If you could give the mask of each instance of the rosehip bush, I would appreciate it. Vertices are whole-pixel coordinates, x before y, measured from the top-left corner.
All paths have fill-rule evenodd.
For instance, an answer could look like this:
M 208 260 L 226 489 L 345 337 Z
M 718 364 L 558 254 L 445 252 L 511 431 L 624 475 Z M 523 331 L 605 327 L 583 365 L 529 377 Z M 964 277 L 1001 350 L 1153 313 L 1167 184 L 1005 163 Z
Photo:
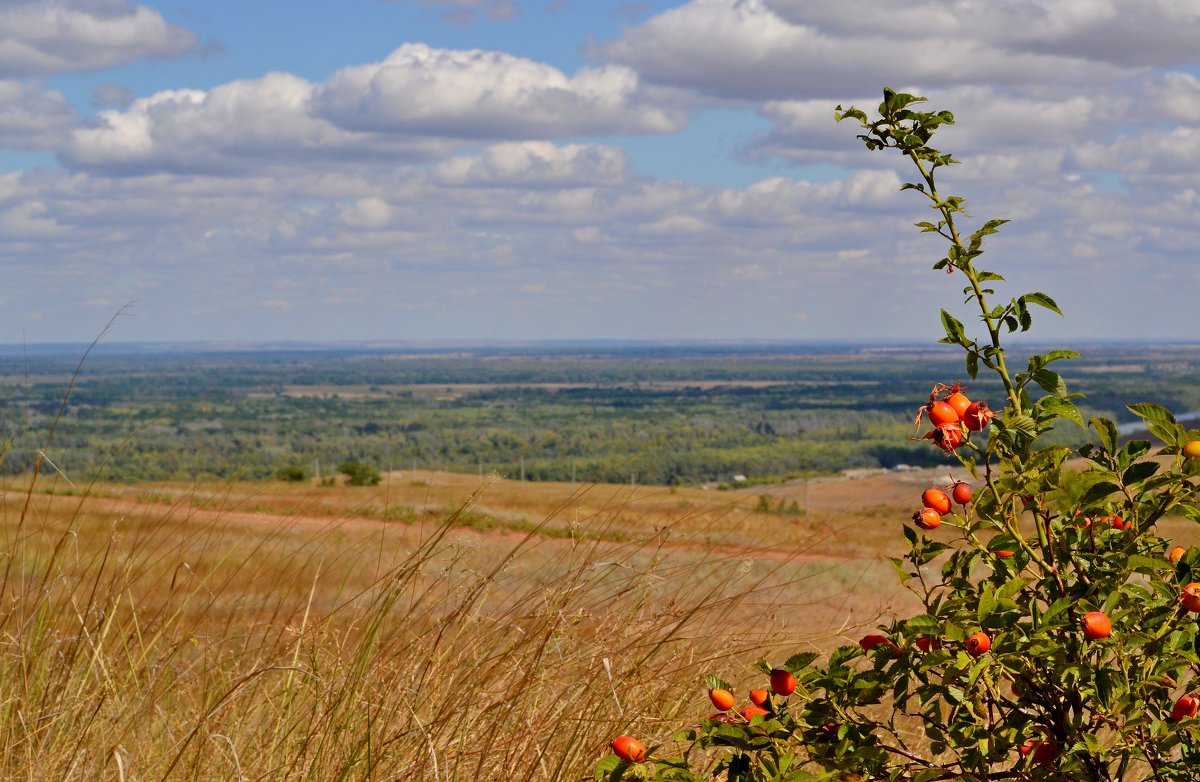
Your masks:
M 1193 695 L 1200 687 L 1199 595 L 1200 549 L 1179 551 L 1157 534 L 1156 523 L 1169 515 L 1200 521 L 1195 477 L 1200 474 L 1200 433 L 1185 431 L 1165 408 L 1147 402 L 1127 406 L 1163 445 L 1156 452 L 1146 440 L 1120 441 L 1113 420 L 1083 418 L 1061 376 L 1050 366 L 1080 354 L 1058 349 L 1017 361 L 1002 345 L 1002 337 L 1030 329 L 1036 307 L 1062 315 L 1053 299 L 1040 291 L 1001 299 L 997 291 L 1004 278 L 979 266 L 985 240 L 1007 221 L 992 218 L 966 234 L 964 200 L 939 191 L 935 174 L 958 161 L 929 145 L 938 128 L 954 122 L 949 111 L 916 111 L 924 99 L 886 89 L 877 116 L 838 106 L 837 119 L 859 122 L 862 142 L 872 151 L 895 151 L 912 163 L 916 176 L 902 187 L 923 197 L 935 215 L 916 227 L 946 240 L 946 253 L 932 266 L 961 281 L 963 294 L 980 319 L 972 329 L 943 309 L 944 342 L 963 349 L 967 376 L 992 373 L 1003 388 L 1004 398 L 967 409 L 960 398 L 933 400 L 922 410 L 938 434 L 926 437 L 973 475 L 977 488 L 928 531 L 903 523 L 908 552 L 892 561 L 901 582 L 921 599 L 923 613 L 886 624 L 857 645 L 841 647 L 825 656 L 805 651 L 773 666 L 761 660 L 754 687 L 774 671 L 789 671 L 796 685 L 790 696 L 771 695 L 760 714 L 720 713 L 676 734 L 672 744 L 653 747 L 640 764 L 608 756 L 597 764 L 596 779 L 708 780 L 716 777 L 735 782 L 846 779 L 937 780 L 1194 780 L 1200 778 L 1200 725 Z M 1045 443 L 1047 433 L 1066 422 L 1087 431 L 1092 442 L 1077 450 Z M 706 686 L 739 692 L 712 677 Z

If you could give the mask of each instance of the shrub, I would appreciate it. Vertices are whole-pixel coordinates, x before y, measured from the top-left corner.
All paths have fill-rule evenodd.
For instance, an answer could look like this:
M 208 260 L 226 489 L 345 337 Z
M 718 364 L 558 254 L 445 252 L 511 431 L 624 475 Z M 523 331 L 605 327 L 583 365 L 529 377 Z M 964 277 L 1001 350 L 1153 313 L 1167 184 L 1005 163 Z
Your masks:
M 309 476 L 305 467 L 300 465 L 287 465 L 277 469 L 275 473 L 276 480 L 298 483 L 307 480 Z
M 824 657 L 812 652 L 798 653 L 780 665 L 759 664 L 764 676 L 774 667 L 790 671 L 798 681 L 794 696 L 767 700 L 766 714 L 750 718 L 718 715 L 674 736 L 683 753 L 671 756 L 652 745 L 644 763 L 632 764 L 609 755 L 596 766 L 597 779 L 701 780 L 723 775 L 729 782 L 808 779 L 1031 780 L 1196 779 L 1200 730 L 1189 695 L 1200 667 L 1196 618 L 1200 595 L 1200 550 L 1187 549 L 1174 564 L 1155 524 L 1170 514 L 1200 521 L 1195 499 L 1200 433 L 1186 431 L 1160 406 L 1143 402 L 1127 406 L 1164 445 L 1156 454 L 1147 440 L 1120 441 L 1112 420 L 1082 417 L 1062 378 L 1050 365 L 1079 355 L 1063 349 L 1031 356 L 1019 371 L 1010 364 L 1001 336 L 1030 330 L 1035 307 L 1061 314 L 1054 300 L 1040 291 L 997 300 L 1001 275 L 977 267 L 984 241 L 1006 222 L 989 219 L 967 236 L 962 232 L 963 198 L 940 193 L 934 173 L 958 161 L 928 145 L 938 127 L 954 122 L 951 113 L 915 111 L 922 98 L 885 89 L 876 119 L 855 108 L 838 109 L 837 118 L 859 121 L 869 150 L 895 150 L 912 162 L 918 176 L 902 188 L 923 195 L 936 215 L 916 227 L 945 239 L 949 249 L 932 267 L 964 281 L 963 295 L 978 308 L 982 335 L 973 338 L 964 324 L 943 309 L 944 342 L 964 349 L 966 375 L 993 372 L 1005 389 L 1004 409 L 992 420 L 978 407 L 926 435 L 980 483 L 970 504 L 954 507 L 934 532 L 904 526 L 909 552 L 893 561 L 900 581 L 923 603 L 924 613 L 888 623 L 857 646 L 845 646 Z M 1094 431 L 1094 441 L 1075 452 L 1042 438 L 1060 421 Z M 934 386 L 929 412 L 959 389 Z M 704 686 L 734 690 L 730 684 L 711 677 Z
M 338 467 L 338 472 L 346 476 L 346 484 L 352 486 L 373 486 L 379 484 L 381 480 L 381 474 L 374 468 L 356 460 L 345 460 Z

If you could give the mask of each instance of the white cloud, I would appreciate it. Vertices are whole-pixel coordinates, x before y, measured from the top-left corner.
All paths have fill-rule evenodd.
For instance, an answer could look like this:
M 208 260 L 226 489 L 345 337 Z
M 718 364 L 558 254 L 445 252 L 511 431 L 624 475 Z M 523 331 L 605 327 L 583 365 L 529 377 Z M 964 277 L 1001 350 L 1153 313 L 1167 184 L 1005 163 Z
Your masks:
M 627 162 L 622 149 L 597 145 L 571 145 L 559 146 L 543 141 L 493 144 L 477 155 L 456 157 L 438 164 L 432 171 L 436 181 L 450 185 L 485 185 L 533 187 L 602 184 L 608 185 L 620 183 L 627 175 Z
M 459 145 L 434 138 L 397 138 L 345 131 L 312 114 L 311 105 L 315 87 L 302 78 L 284 73 L 271 73 L 258 79 L 231 82 L 208 90 L 168 90 L 135 101 L 128 109 L 103 110 L 92 124 L 77 129 L 60 155 L 70 166 L 139 174 L 156 170 L 181 171 L 219 171 L 229 174 L 251 175 L 260 171 L 303 163 L 340 162 L 369 159 L 413 160 L 443 156 Z
M 413 134 L 433 134 L 467 139 L 490 138 L 552 138 L 567 135 L 619 132 L 672 132 L 683 126 L 684 115 L 661 105 L 658 95 L 644 91 L 634 70 L 612 66 L 584 69 L 571 78 L 552 66 L 500 52 L 476 50 L 465 51 L 437 49 L 421 44 L 404 44 L 382 62 L 346 68 L 330 76 L 317 98 L 319 114 L 341 127 L 355 130 Z
M 147 58 L 179 57 L 195 49 L 200 41 L 189 30 L 167 23 L 159 12 L 146 6 L 131 7 L 123 0 L 40 0 L 36 2 L 17 2 L 0 5 L 0 76 L 27 76 L 103 69 Z
M 1196 0 L 915 0 L 900 5 L 886 0 L 859 0 L 843 3 L 816 3 L 805 0 L 766 0 L 767 7 L 796 25 L 810 25 L 832 36 L 930 41 L 966 40 L 1015 54 L 1052 55 L 1126 67 L 1171 66 L 1194 61 L 1200 25 L 1200 2 Z
M 414 44 L 401 47 L 382 63 L 343 69 L 321 86 L 286 72 L 226 83 L 207 90 L 186 89 L 161 91 L 122 108 L 107 109 L 73 132 L 59 155 L 71 167 L 137 175 L 151 171 L 214 172 L 245 176 L 297 165 L 427 161 L 444 159 L 473 140 L 515 138 L 526 144 L 492 148 L 473 161 L 458 161 L 439 170 L 442 177 L 503 179 L 524 168 L 531 181 L 622 177 L 625 164 L 621 154 L 595 146 L 575 146 L 556 151 L 550 145 L 532 146 L 525 140 L 610 132 L 667 132 L 682 127 L 683 113 L 665 107 L 640 88 L 636 75 L 626 68 L 585 69 L 571 78 L 549 66 L 495 52 L 441 50 Z
M 833 3 L 773 3 L 766 0 L 694 0 L 625 30 L 616 41 L 598 48 L 597 53 L 636 69 L 644 80 L 736 99 L 792 99 L 808 97 L 840 97 L 877 90 L 881 77 L 891 82 L 942 85 L 987 82 L 1018 84 L 1067 83 L 1098 83 L 1125 72 L 1125 68 L 1047 47 L 1044 52 L 1033 46 L 1015 47 L 989 39 L 996 25 L 965 24 L 953 36 L 944 31 L 952 25 L 946 12 L 898 15 L 932 23 L 927 28 L 913 22 L 911 35 L 881 23 L 872 29 L 872 19 L 891 22 L 893 5 L 874 2 L 840 4 L 835 12 Z M 859 22 L 857 29 L 847 29 L 828 22 Z M 790 19 L 778 12 L 786 6 L 791 9 Z
M 60 92 L 45 89 L 35 83 L 0 79 L 0 146 L 18 149 L 51 149 L 60 144 L 65 133 L 76 121 L 76 112 Z

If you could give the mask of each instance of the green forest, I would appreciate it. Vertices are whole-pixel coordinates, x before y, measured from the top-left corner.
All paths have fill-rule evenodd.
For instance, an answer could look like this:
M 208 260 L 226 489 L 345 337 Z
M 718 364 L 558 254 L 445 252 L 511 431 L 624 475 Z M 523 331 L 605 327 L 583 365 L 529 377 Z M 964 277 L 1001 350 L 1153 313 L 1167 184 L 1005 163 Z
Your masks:
M 80 360 L 83 347 L 0 352 L 4 381 L 0 388 L 8 474 L 29 470 L 39 452 L 70 481 L 107 480 L 311 479 L 351 460 L 377 470 L 417 468 L 494 472 L 513 479 L 728 485 L 736 475 L 751 483 L 858 468 L 938 465 L 945 457 L 927 443 L 911 440 L 918 405 L 935 383 L 965 380 L 961 360 L 952 352 L 899 346 L 741 345 L 658 346 L 639 344 L 473 349 L 440 352 L 373 348 L 228 350 L 103 348 Z M 1124 422 L 1133 419 L 1116 400 L 1152 400 L 1182 412 L 1200 409 L 1196 380 L 1200 349 L 1194 346 L 1093 345 L 1062 371 L 1071 387 L 1084 393 L 1084 415 L 1103 414 Z M 999 390 L 982 383 L 972 388 L 972 398 L 999 399 Z M 1083 441 L 1081 430 L 1060 432 L 1064 442 Z

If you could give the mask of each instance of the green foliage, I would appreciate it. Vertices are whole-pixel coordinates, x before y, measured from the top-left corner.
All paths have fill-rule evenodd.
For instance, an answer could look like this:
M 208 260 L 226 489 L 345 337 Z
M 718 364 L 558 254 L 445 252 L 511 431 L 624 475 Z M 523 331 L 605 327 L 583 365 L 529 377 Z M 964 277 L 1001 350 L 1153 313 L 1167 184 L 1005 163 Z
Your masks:
M 955 512 L 931 535 L 905 526 L 908 553 L 893 561 L 900 581 L 922 601 L 924 613 L 881 626 L 879 643 L 837 649 L 820 663 L 811 655 L 787 661 L 800 686 L 790 699 L 773 698 L 766 718 L 708 720 L 675 736 L 683 755 L 650 759 L 639 774 L 657 780 L 720 778 L 735 782 L 822 779 L 965 780 L 1195 780 L 1200 751 L 1200 720 L 1171 718 L 1176 698 L 1195 687 L 1200 660 L 1196 617 L 1180 603 L 1185 586 L 1200 579 L 1200 551 L 1191 549 L 1174 565 L 1165 556 L 1171 544 L 1157 535 L 1156 523 L 1171 513 L 1200 521 L 1197 493 L 1200 459 L 1184 459 L 1182 447 L 1200 436 L 1183 428 L 1166 408 L 1149 402 L 1127 406 L 1165 446 L 1155 455 L 1148 440 L 1121 441 L 1114 421 L 1096 415 L 1088 421 L 1098 440 L 1074 452 L 1045 438 L 1063 421 L 1083 428 L 1084 417 L 1061 375 L 1047 366 L 1079 355 L 1062 349 L 1028 357 L 1024 371 L 1014 373 L 1000 337 L 1031 328 L 1033 305 L 1061 314 L 1052 298 L 1037 291 L 991 304 L 1000 275 L 977 268 L 985 239 L 1005 222 L 991 219 L 964 240 L 956 221 L 964 216 L 962 197 L 941 195 L 933 173 L 957 161 L 929 145 L 938 127 L 954 122 L 951 113 L 914 111 L 921 98 L 885 89 L 877 120 L 854 108 L 839 110 L 838 118 L 858 120 L 869 150 L 895 149 L 910 159 L 920 177 L 903 188 L 924 194 L 938 218 L 916 227 L 944 238 L 950 249 L 933 267 L 966 278 L 964 292 L 979 311 L 980 335 L 943 310 L 944 342 L 962 347 L 971 378 L 984 367 L 1000 381 L 1006 402 L 987 439 L 970 432 L 951 455 L 983 483 L 971 505 Z M 1082 617 L 1101 611 L 1111 620 L 1112 635 L 1086 636 Z M 1082 471 L 1065 467 L 1072 455 L 1086 460 Z
M 379 484 L 381 480 L 381 476 L 377 469 L 356 460 L 345 460 L 338 467 L 338 472 L 346 476 L 346 484 L 350 486 L 373 486 Z
M 296 483 L 306 481 L 309 476 L 307 469 L 301 465 L 285 465 L 276 470 L 275 476 L 277 480 Z

